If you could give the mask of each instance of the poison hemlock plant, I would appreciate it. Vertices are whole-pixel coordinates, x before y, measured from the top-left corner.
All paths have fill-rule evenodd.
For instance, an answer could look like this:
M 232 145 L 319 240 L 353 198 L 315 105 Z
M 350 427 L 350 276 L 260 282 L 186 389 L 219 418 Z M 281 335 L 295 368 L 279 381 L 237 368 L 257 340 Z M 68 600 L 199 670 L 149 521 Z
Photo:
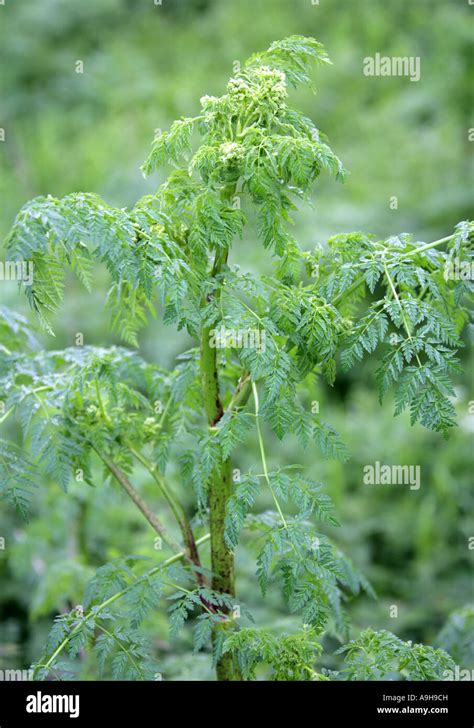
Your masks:
M 269 471 L 263 431 L 269 427 L 279 439 L 294 432 L 302 448 L 317 445 L 325 457 L 347 459 L 348 453 L 333 427 L 303 405 L 310 376 L 334 383 L 339 365 L 347 370 L 377 350 L 382 355 L 377 376 L 380 399 L 393 388 L 396 415 L 408 407 L 412 421 L 446 434 L 455 421 L 451 375 L 458 371 L 456 352 L 467 315 L 463 302 L 468 286 L 445 275 L 452 259 L 469 259 L 474 225 L 462 221 L 449 237 L 423 245 L 405 234 L 380 242 L 361 232 L 334 236 L 323 250 L 302 251 L 292 234 L 291 219 L 323 170 L 343 179 L 343 166 L 312 121 L 288 104 L 288 87 L 310 83 L 311 64 L 330 62 L 322 46 L 313 39 L 296 36 L 272 44 L 267 52 L 253 55 L 219 98 L 203 96 L 199 116 L 180 119 L 156 138 L 143 170 L 148 174 L 164 164 L 175 167 L 155 194 L 139 200 L 132 210 L 113 209 L 95 194 L 37 198 L 20 210 L 6 243 L 9 259 L 34 263 L 34 279 L 23 288 L 47 331 L 65 293 L 65 269 L 72 269 L 88 289 L 97 260 L 106 264 L 113 281 L 108 297 L 113 327 L 132 348 L 73 348 L 62 351 L 40 351 L 24 320 L 7 309 L 0 310 L 1 377 L 5 414 L 17 417 L 26 442 L 23 451 L 4 441 L 0 444 L 1 493 L 24 513 L 42 471 L 65 487 L 78 468 L 91 484 L 98 461 L 119 484 L 173 554 L 147 569 L 139 559 L 125 557 L 103 566 L 89 584 L 81 608 L 57 618 L 35 675 L 42 678 L 84 648 L 94 649 L 99 670 L 116 678 L 149 679 L 158 671 L 139 625 L 168 598 L 172 634 L 176 634 L 191 615 L 195 620 L 195 650 L 212 648 L 218 680 L 252 679 L 259 665 L 266 665 L 275 680 L 378 678 L 389 672 L 418 679 L 434 679 L 454 663 L 444 651 L 402 642 L 390 633 L 367 630 L 343 648 L 347 666 L 339 673 L 322 673 L 316 666 L 326 630 L 346 641 L 351 635 L 342 602 L 370 585 L 331 539 L 318 532 L 315 522 L 338 526 L 331 502 L 323 487 L 305 476 L 298 465 Z M 244 528 L 257 535 L 256 577 L 263 592 L 280 584 L 291 612 L 301 614 L 302 628 L 296 634 L 276 635 L 250 624 L 250 615 L 235 594 L 234 555 Z M 196 343 L 170 372 L 144 360 L 132 350 L 140 330 L 157 306 L 167 324 L 186 330 Z M 249 218 L 257 221 L 259 239 L 274 259 L 274 274 L 264 278 L 240 271 L 236 250 Z M 181 532 L 179 544 L 133 485 L 135 467 L 145 467 Z M 232 458 L 235 448 L 254 436 L 262 460 L 249 473 L 235 473 Z M 196 512 L 190 515 L 181 504 L 170 463 L 182 489 L 195 489 Z M 256 515 L 254 506 L 261 489 L 268 490 L 275 508 Z M 255 345 L 240 346 L 236 332 L 254 335 Z M 221 349 L 216 342 L 234 331 Z M 210 540 L 210 561 L 203 556 Z

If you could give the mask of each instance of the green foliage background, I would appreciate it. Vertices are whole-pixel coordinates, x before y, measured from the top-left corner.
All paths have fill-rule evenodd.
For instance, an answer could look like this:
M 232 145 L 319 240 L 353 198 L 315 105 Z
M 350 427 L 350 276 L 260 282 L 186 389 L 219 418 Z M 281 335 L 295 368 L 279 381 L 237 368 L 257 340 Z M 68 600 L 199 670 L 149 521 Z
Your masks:
M 298 91 L 298 104 L 330 138 L 332 146 L 351 173 L 343 187 L 324 177 L 317 183 L 313 209 L 298 218 L 298 239 L 308 250 L 334 233 L 360 229 L 384 237 L 407 230 L 425 241 L 449 235 L 457 221 L 472 217 L 469 196 L 473 170 L 467 131 L 472 124 L 473 99 L 469 83 L 473 55 L 468 22 L 473 10 L 466 1 L 418 0 L 322 0 L 315 6 L 308 0 L 166 0 L 158 7 L 150 0 L 25 0 L 12 2 L 0 7 L 0 42 L 5 60 L 1 70 L 1 121 L 7 140 L 0 144 L 0 233 L 3 238 L 20 206 L 34 195 L 50 193 L 58 197 L 80 189 L 100 193 L 109 203 L 123 207 L 157 186 L 156 175 L 145 182 L 139 170 L 156 128 L 166 128 L 175 117 L 195 114 L 200 96 L 221 93 L 236 61 L 242 61 L 254 50 L 266 48 L 272 40 L 294 33 L 312 35 L 325 44 L 334 65 L 316 72 L 317 95 Z M 466 636 L 474 631 L 472 612 L 449 615 L 473 602 L 472 558 L 467 541 L 474 533 L 472 474 L 472 365 L 466 340 L 466 375 L 459 385 L 457 405 L 460 427 L 445 441 L 418 426 L 411 430 L 407 417 L 392 418 L 392 404 L 378 405 L 371 364 L 339 380 L 335 390 L 315 390 L 311 395 L 348 444 L 353 458 L 346 464 L 325 462 L 310 448 L 302 458 L 309 476 L 324 482 L 335 503 L 342 528 L 333 536 L 371 581 L 380 598 L 375 602 L 362 595 L 348 606 L 355 626 L 388 629 L 403 638 L 444 646 L 462 667 L 474 668 L 474 657 Z M 55 482 L 46 482 L 35 498 L 33 516 L 28 526 L 2 504 L 0 530 L 7 547 L 0 554 L 0 668 L 29 665 L 40 653 L 52 616 L 81 602 L 83 585 L 100 564 L 124 554 L 155 555 L 153 535 L 113 485 L 101 482 L 99 473 L 95 489 L 77 483 L 66 496 Z M 71 282 L 65 306 L 55 322 L 56 339 L 39 334 L 46 349 L 73 345 L 76 332 L 83 332 L 86 344 L 113 344 L 103 303 L 107 286 L 106 272 L 100 270 L 91 296 Z M 191 656 L 185 639 L 170 644 L 164 616 L 157 612 L 146 625 L 167 679 L 208 679 L 209 662 L 205 656 Z M 253 554 L 242 549 L 237 563 L 240 598 L 251 606 L 260 624 L 278 632 L 293 625 L 275 591 L 263 603 L 253 580 Z M 422 489 L 363 485 L 363 465 L 374 462 L 421 465 Z M 388 56 L 421 56 L 421 80 L 414 84 L 407 78 L 367 78 L 362 73 L 363 58 L 378 52 Z M 185 336 L 154 322 L 139 344 L 144 356 L 167 366 L 189 345 Z M 264 271 L 270 263 L 262 248 L 248 235 L 232 252 L 244 268 Z M 268 439 L 274 465 L 301 460 L 301 453 L 291 438 L 283 444 Z M 0 283 L 0 302 L 22 311 L 26 305 L 13 283 Z M 243 471 L 257 460 L 257 443 L 247 443 L 238 456 Z M 143 471 L 140 486 L 156 504 L 155 490 Z M 85 663 L 82 676 L 94 677 L 94 665 Z M 389 209 L 390 196 L 398 197 L 398 210 Z M 389 617 L 390 605 L 398 605 L 398 619 Z M 74 72 L 77 60 L 84 61 L 84 74 Z

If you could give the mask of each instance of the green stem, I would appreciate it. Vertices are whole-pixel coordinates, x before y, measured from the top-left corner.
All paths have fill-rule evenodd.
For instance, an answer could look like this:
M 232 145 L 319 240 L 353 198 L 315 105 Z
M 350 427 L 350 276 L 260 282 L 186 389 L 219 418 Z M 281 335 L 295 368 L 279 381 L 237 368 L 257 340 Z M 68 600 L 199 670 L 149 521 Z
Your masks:
M 172 401 L 172 397 L 170 396 L 161 414 L 160 421 L 159 419 L 158 426 L 160 428 L 162 428 L 169 409 Z
M 255 383 L 252 381 L 252 388 L 255 404 L 255 412 L 257 431 L 260 450 L 264 474 L 264 477 L 276 506 L 282 522 L 285 528 L 287 528 L 287 523 L 277 498 L 272 488 L 268 472 L 265 450 L 260 424 L 259 409 L 259 401 L 257 388 Z
M 205 580 L 201 570 L 202 567 L 192 528 L 183 506 L 172 492 L 168 488 L 164 479 L 157 472 L 156 467 L 152 465 L 144 455 L 128 444 L 127 447 L 134 456 L 147 470 L 155 481 L 173 513 L 180 529 L 188 552 L 189 561 L 196 566 L 197 570 L 195 575 L 199 585 L 204 586 Z
M 428 243 L 422 246 L 418 247 L 407 253 L 402 256 L 402 258 L 409 257 L 409 256 L 425 252 L 425 251 L 443 244 L 448 242 L 454 238 L 454 233 L 452 235 L 439 239 L 431 243 Z
M 217 369 L 217 349 L 210 346 L 211 331 L 212 327 L 204 326 L 201 332 L 200 364 L 201 370 L 201 383 L 203 396 L 204 406 L 209 426 L 214 427 L 223 415 L 223 407 L 220 397 L 218 376 Z
M 212 586 L 213 591 L 233 596 L 235 595 L 235 583 L 234 554 L 228 547 L 224 538 L 227 503 L 232 493 L 231 464 L 229 459 L 225 460 L 221 459 L 211 475 L 209 487 L 211 550 Z M 240 679 L 240 674 L 236 669 L 232 655 L 228 652 L 222 655 L 218 661 L 216 667 L 217 679 L 221 681 L 232 681 Z M 234 627 L 230 620 L 224 620 L 214 626 L 213 638 L 215 642 L 220 638 L 219 630 L 230 630 Z
M 98 379 L 96 377 L 95 382 L 95 386 L 99 408 L 102 416 L 105 422 L 110 425 L 111 423 L 110 419 L 105 409 L 103 401 L 101 395 L 100 391 L 100 387 Z
M 230 459 L 225 459 L 221 456 L 218 460 L 209 480 L 209 495 L 211 547 L 212 590 L 234 596 L 235 590 L 234 555 L 225 542 L 225 520 L 227 503 L 232 493 L 231 468 Z M 203 326 L 201 332 L 200 362 L 201 374 L 201 382 L 203 401 L 209 427 L 215 427 L 223 415 L 224 411 L 220 395 L 216 348 L 210 346 L 211 327 Z M 233 656 L 228 652 L 222 655 L 216 665 L 217 679 L 224 681 L 240 680 L 241 676 L 234 663 Z M 223 270 L 227 257 L 226 251 L 217 251 L 212 272 L 213 278 Z M 224 620 L 214 626 L 213 635 L 214 644 L 219 640 L 221 630 L 229 630 L 233 628 L 232 620 Z
M 249 372 L 245 371 L 240 378 L 237 388 L 232 396 L 227 408 L 229 412 L 245 406 L 250 395 L 252 382 L 251 381 L 251 377 Z
M 391 277 L 388 270 L 386 264 L 384 264 L 384 270 L 385 274 L 390 286 L 392 293 L 399 308 L 401 313 L 402 319 L 407 336 L 410 342 L 413 346 L 414 352 L 420 369 L 422 365 L 417 352 L 414 347 L 413 340 L 410 330 L 408 322 L 406 318 L 404 310 Z
M 137 507 L 148 522 L 168 546 L 174 550 L 180 551 L 180 546 L 168 533 L 165 527 L 149 507 L 144 500 L 136 490 L 128 478 L 114 462 L 111 458 L 101 453 L 97 448 L 93 447 L 97 455 L 107 467 Z
M 178 501 L 168 488 L 163 478 L 157 473 L 156 468 L 143 454 L 125 441 L 127 447 L 133 455 L 146 469 L 154 480 L 163 496 L 170 507 L 180 527 L 181 528 L 186 517 L 183 506 Z
M 2 424 L 10 415 L 14 410 L 14 407 L 10 407 L 0 419 L 0 424 Z

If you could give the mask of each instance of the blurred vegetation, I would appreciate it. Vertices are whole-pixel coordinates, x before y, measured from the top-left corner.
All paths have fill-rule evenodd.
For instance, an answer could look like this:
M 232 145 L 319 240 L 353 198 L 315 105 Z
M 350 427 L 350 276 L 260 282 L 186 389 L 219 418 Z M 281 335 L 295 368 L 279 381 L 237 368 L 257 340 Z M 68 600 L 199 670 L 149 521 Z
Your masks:
M 449 235 L 457 221 L 472 217 L 469 198 L 473 172 L 467 131 L 472 125 L 472 45 L 467 2 L 391 0 L 323 0 L 316 6 L 309 0 L 163 0 L 161 7 L 150 0 L 24 0 L 1 7 L 0 41 L 5 60 L 1 70 L 2 125 L 6 141 L 0 144 L 0 233 L 3 238 L 20 206 L 33 196 L 85 190 L 99 192 L 109 202 L 123 207 L 156 187 L 158 179 L 144 181 L 139 170 L 156 128 L 164 128 L 176 117 L 194 113 L 201 95 L 220 93 L 235 63 L 278 38 L 294 33 L 312 35 L 325 44 L 334 65 L 317 72 L 317 96 L 298 91 L 298 103 L 326 134 L 351 174 L 343 187 L 324 178 L 317 187 L 313 210 L 298 219 L 298 238 L 307 249 L 338 232 L 360 229 L 384 237 L 407 230 L 425 241 Z M 324 482 L 337 507 L 342 528 L 332 534 L 372 582 L 380 599 L 358 598 L 348 607 L 355 626 L 390 629 L 401 637 L 445 646 L 462 667 L 474 668 L 469 636 L 474 633 L 472 559 L 468 544 L 474 532 L 472 476 L 472 363 L 467 345 L 464 356 L 467 375 L 458 384 L 459 427 L 446 442 L 419 427 L 411 429 L 406 418 L 393 419 L 389 401 L 382 409 L 375 400 L 372 364 L 339 381 L 336 390 L 315 389 L 310 394 L 349 445 L 353 458 L 345 465 L 302 456 L 291 439 L 281 444 L 268 438 L 273 459 L 283 464 L 299 458 L 313 478 Z M 96 568 L 112 558 L 132 552 L 155 557 L 153 536 L 115 487 L 98 476 L 96 489 L 77 483 L 66 496 L 55 483 L 47 482 L 37 494 L 30 524 L 1 507 L 0 534 L 6 541 L 0 553 L 0 667 L 28 666 L 39 655 L 52 616 L 81 602 L 83 584 Z M 73 345 L 77 331 L 83 333 L 86 344 L 113 344 L 103 304 L 107 283 L 105 271 L 98 271 L 96 287 L 90 296 L 71 283 L 66 306 L 55 323 L 57 339 L 38 334 L 46 349 Z M 209 679 L 209 661 L 202 656 L 189 657 L 185 641 L 170 645 L 164 617 L 156 613 L 147 626 L 167 679 Z M 263 626 L 292 627 L 279 595 L 273 591 L 263 603 L 254 579 L 252 554 L 243 547 L 238 556 L 238 590 Z M 375 462 L 421 465 L 422 486 L 418 492 L 399 486 L 366 486 L 362 481 L 363 465 Z M 421 79 L 417 84 L 404 77 L 368 78 L 362 74 L 363 57 L 375 54 L 421 56 Z M 140 341 L 143 355 L 167 366 L 190 344 L 184 335 L 176 335 L 157 321 Z M 249 236 L 238 247 L 241 266 L 261 270 L 270 263 L 264 251 Z M 0 302 L 25 312 L 25 303 L 13 283 L 1 282 Z M 255 458 L 255 443 L 245 443 L 238 464 L 243 469 Z M 137 484 L 157 504 L 153 486 L 143 472 Z M 84 663 L 81 675 L 93 679 L 94 665 Z M 76 61 L 84 62 L 84 74 L 76 73 Z M 390 209 L 390 197 L 398 197 L 398 209 Z M 389 617 L 392 605 L 398 606 L 398 618 Z

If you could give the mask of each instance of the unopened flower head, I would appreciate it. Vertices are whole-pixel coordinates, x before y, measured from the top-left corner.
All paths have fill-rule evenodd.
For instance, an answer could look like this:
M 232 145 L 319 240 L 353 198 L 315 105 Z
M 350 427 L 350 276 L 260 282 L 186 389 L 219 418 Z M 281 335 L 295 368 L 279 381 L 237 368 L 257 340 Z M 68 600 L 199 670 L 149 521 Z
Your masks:
M 231 78 L 228 83 L 227 89 L 230 94 L 239 98 L 243 98 L 251 93 L 251 88 L 249 84 L 245 80 L 241 78 Z
M 219 100 L 219 98 L 215 96 L 205 95 L 201 97 L 200 102 L 203 108 L 207 109 L 211 108 L 217 104 Z
M 255 75 L 259 82 L 261 89 L 260 93 L 266 98 L 268 98 L 277 103 L 281 103 L 287 98 L 288 94 L 286 86 L 286 78 L 285 73 L 276 69 L 272 69 L 267 66 L 261 66 L 256 70 Z
M 228 164 L 235 164 L 240 162 L 243 160 L 245 151 L 243 146 L 237 143 L 233 142 L 227 142 L 220 145 L 219 149 L 220 155 L 220 159 L 223 163 Z

